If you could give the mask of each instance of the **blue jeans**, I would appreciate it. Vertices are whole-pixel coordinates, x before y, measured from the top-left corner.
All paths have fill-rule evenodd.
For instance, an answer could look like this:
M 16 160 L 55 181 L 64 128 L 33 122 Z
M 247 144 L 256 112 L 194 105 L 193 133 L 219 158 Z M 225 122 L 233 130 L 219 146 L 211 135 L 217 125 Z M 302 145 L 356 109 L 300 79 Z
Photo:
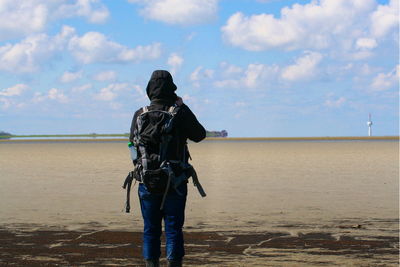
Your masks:
M 173 190 L 167 194 L 163 209 L 160 210 L 163 194 L 153 194 L 149 192 L 144 184 L 139 184 L 139 188 L 138 190 L 142 214 L 144 222 L 143 243 L 143 257 L 148 260 L 151 259 L 159 259 L 161 252 L 160 248 L 161 244 L 160 238 L 162 231 L 162 220 L 164 217 L 164 223 L 166 239 L 166 255 L 168 260 L 181 260 L 185 254 L 182 228 L 184 223 L 184 214 L 187 192 L 187 183 L 183 182 L 177 189 L 181 195 Z

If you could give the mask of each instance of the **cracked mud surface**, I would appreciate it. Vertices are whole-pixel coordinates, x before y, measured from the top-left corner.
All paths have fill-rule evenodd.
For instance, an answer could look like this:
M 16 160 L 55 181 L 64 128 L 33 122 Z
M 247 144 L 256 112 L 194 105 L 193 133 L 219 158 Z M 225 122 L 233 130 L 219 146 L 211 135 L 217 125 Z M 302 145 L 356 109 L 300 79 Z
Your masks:
M 339 266 L 345 263 L 357 266 L 397 266 L 399 249 L 398 244 L 399 240 L 397 236 L 354 237 L 350 235 L 345 235 L 338 237 L 322 232 L 299 233 L 295 236 L 282 232 L 241 233 L 235 232 L 185 232 L 186 249 L 185 266 L 247 266 L 251 264 L 258 266 Z M 54 230 L 50 231 L 18 229 L 0 229 L 0 266 L 142 266 L 141 249 L 141 232 L 111 231 L 107 230 L 93 231 L 74 231 Z M 166 262 L 162 259 L 161 264 Z

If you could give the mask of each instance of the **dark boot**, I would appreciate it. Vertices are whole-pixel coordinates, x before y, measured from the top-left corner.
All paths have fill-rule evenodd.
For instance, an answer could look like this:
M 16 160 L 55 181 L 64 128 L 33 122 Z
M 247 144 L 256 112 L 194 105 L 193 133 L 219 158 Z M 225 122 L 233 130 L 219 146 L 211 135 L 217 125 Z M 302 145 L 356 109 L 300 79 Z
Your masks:
M 148 267 L 159 267 L 159 259 L 148 259 L 150 260 L 145 260 L 145 266 Z
M 182 267 L 182 260 L 168 260 L 168 267 Z

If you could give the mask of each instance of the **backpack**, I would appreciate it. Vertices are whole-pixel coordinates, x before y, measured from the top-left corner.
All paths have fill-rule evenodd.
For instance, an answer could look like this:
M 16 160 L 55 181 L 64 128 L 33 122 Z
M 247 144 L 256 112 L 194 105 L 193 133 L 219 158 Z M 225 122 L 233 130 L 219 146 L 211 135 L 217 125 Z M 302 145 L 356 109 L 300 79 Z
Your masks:
M 190 155 L 187 148 L 187 144 L 184 145 L 184 151 L 182 151 L 182 158 L 177 158 L 177 150 L 179 146 L 179 132 L 177 126 L 181 109 L 179 105 L 175 105 L 170 107 L 167 111 L 161 110 L 151 110 L 147 107 L 143 107 L 141 113 L 137 116 L 134 132 L 134 144 L 137 151 L 138 157 L 135 163 L 135 168 L 133 172 L 130 172 L 125 181 L 123 188 L 128 186 L 127 197 L 126 212 L 129 212 L 129 194 L 131 182 L 133 178 L 144 184 L 150 193 L 159 194 L 163 194 L 163 199 L 161 205 L 162 210 L 167 192 L 173 189 L 179 194 L 177 188 L 182 182 L 186 182 L 191 176 L 195 185 L 198 189 L 203 198 L 206 195 L 198 180 L 197 175 L 192 165 L 187 162 Z
M 171 173 L 173 171 L 178 171 L 175 158 L 174 163 L 170 162 L 173 158 L 173 153 L 178 143 L 178 134 L 175 126 L 176 120 L 176 116 L 180 108 L 177 106 L 171 106 L 168 111 L 158 110 L 150 110 L 146 107 L 142 108 L 142 113 L 138 115 L 136 122 L 136 126 L 134 130 L 134 144 L 138 152 L 138 157 L 135 170 L 136 179 L 145 184 L 148 191 L 152 193 L 160 194 L 165 192 L 169 186 Z M 174 165 L 174 170 L 172 170 L 172 165 Z

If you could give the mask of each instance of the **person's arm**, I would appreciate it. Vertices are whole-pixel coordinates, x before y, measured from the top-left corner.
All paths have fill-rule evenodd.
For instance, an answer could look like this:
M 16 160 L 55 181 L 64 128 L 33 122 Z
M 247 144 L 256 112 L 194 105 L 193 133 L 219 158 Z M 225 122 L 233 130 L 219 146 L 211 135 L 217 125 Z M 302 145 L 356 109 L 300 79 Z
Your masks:
M 199 142 L 205 138 L 206 136 L 206 131 L 204 127 L 200 124 L 196 117 L 190 109 L 189 107 L 182 103 L 182 107 L 184 111 L 183 115 L 183 127 L 187 136 L 190 140 L 195 142 Z

